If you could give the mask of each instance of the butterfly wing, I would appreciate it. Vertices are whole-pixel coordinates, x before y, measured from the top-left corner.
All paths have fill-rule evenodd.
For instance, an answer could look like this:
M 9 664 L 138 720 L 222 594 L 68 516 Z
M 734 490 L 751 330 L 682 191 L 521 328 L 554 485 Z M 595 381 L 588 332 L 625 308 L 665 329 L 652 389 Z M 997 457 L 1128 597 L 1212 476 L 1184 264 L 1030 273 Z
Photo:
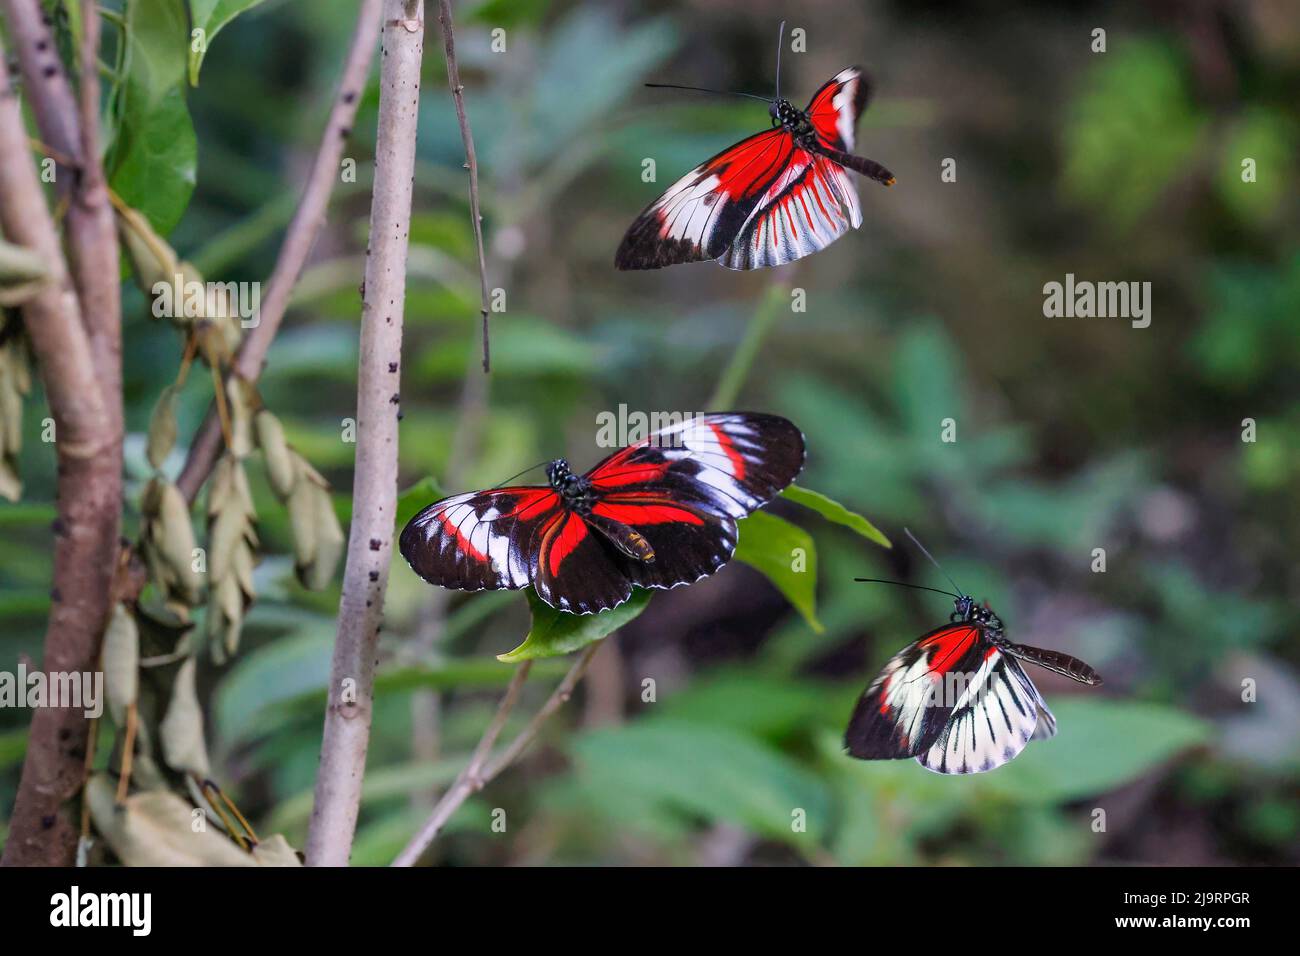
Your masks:
M 785 264 L 823 249 L 851 229 L 861 226 L 862 212 L 856 189 L 843 167 L 830 158 L 797 149 L 795 159 L 768 189 L 724 256 L 719 259 L 720 264 L 730 269 L 745 270 Z
M 756 133 L 713 157 L 682 177 L 640 214 L 625 235 L 616 253 L 615 268 L 627 270 L 659 268 L 674 264 L 720 258 L 726 252 L 760 200 L 790 165 L 798 150 L 789 131 L 779 128 Z
M 562 511 L 550 517 L 540 529 L 534 553 L 533 583 L 540 598 L 551 606 L 570 613 L 589 614 L 615 607 L 629 599 L 633 587 L 625 565 L 585 518 L 574 512 Z
M 417 574 L 434 585 L 461 590 L 520 589 L 530 584 L 542 531 L 564 513 L 559 496 L 548 487 L 510 487 L 453 496 L 429 505 L 408 522 L 399 539 L 399 550 Z
M 861 759 L 896 759 L 924 754 L 943 733 L 953 712 L 956 686 L 983 656 L 986 643 L 979 628 L 969 623 L 947 624 L 930 632 L 895 655 L 859 699 L 845 734 L 845 746 L 851 756 Z
M 592 509 L 593 519 L 631 528 L 647 541 L 655 556 L 652 561 L 629 561 L 627 570 L 634 583 L 644 587 L 667 588 L 694 581 L 719 569 L 733 556 L 737 539 L 736 521 L 767 503 L 794 479 L 802 467 L 805 453 L 802 433 L 785 418 L 757 413 L 719 413 L 688 418 L 661 428 L 643 440 L 620 450 L 594 467 L 587 475 L 599 499 Z
M 821 141 L 829 148 L 848 153 L 855 149 L 856 129 L 858 121 L 870 98 L 871 88 L 868 79 L 859 67 L 851 67 L 843 70 L 816 91 L 805 110 Z
M 952 711 L 942 733 L 917 759 L 923 766 L 938 773 L 955 774 L 986 772 L 1007 763 L 1021 752 L 1031 738 L 1045 739 L 1055 733 L 1055 719 L 1047 709 L 1038 690 L 1015 659 L 990 644 Z

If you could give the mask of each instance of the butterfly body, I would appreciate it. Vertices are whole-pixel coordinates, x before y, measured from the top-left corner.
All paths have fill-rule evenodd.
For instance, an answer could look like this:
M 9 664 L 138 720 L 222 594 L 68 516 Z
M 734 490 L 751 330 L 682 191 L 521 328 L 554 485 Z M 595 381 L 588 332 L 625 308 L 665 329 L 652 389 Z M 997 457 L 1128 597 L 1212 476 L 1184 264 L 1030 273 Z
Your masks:
M 737 521 L 762 506 L 791 482 L 803 466 L 803 436 L 791 422 L 777 416 L 738 412 L 693 416 L 618 450 L 584 474 L 575 473 L 564 458 L 547 465 L 547 485 L 497 488 L 449 497 L 426 507 L 406 525 L 398 547 L 415 572 L 434 585 L 463 590 L 535 588 L 540 599 L 558 609 L 586 615 L 614 607 L 630 598 L 633 587 L 668 588 L 691 583 L 717 571 L 731 559 L 738 537 Z
M 874 161 L 853 155 L 857 121 L 869 98 L 870 84 L 861 70 L 851 66 L 821 86 L 805 110 L 778 96 L 769 105 L 772 128 L 748 137 L 687 173 L 642 212 L 629 228 L 614 258 L 617 269 L 652 269 L 680 263 L 713 259 L 726 268 L 742 270 L 783 264 L 818 251 L 863 221 L 856 188 L 845 170 L 852 169 L 887 186 L 895 183 L 892 173 Z
M 978 605 L 967 595 L 958 595 L 949 623 L 929 632 L 894 656 L 859 699 L 845 734 L 845 748 L 859 759 L 894 759 L 913 757 L 929 770 L 947 774 L 986 772 L 1004 764 L 1019 754 L 1031 739 L 1048 739 L 1056 733 L 1056 719 L 1019 662 L 1029 661 L 1089 685 L 1101 684 L 1101 677 L 1084 662 L 1063 653 L 1013 643 L 1006 637 L 1003 623 L 987 605 Z

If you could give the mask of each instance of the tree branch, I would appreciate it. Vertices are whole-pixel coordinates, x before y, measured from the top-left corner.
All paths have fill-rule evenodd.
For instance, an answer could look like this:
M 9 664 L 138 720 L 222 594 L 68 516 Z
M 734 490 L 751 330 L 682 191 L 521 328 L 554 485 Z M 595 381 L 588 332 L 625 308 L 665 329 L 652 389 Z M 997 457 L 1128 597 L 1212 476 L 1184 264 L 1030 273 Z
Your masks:
M 490 370 L 489 319 L 489 296 L 478 187 L 478 170 L 475 147 L 466 111 L 455 48 L 455 41 L 450 0 L 439 0 L 439 21 L 443 36 L 448 78 L 466 155 L 466 167 L 468 171 L 470 211 L 477 252 L 481 291 L 482 363 L 484 374 Z
M 58 469 L 52 608 L 45 639 L 42 666 L 46 671 L 93 672 L 109 604 L 109 589 L 118 547 L 116 531 L 121 510 L 118 432 L 113 427 L 55 227 L 32 161 L 20 107 L 5 70 L 0 69 L 0 226 L 9 240 L 38 252 L 54 279 L 23 306 L 23 315 L 54 420 Z M 34 713 L 21 779 L 3 859 L 5 865 L 72 864 L 80 827 L 68 804 L 82 784 L 88 726 L 82 710 L 39 708 Z M 12 0 L 5 6 L 11 35 L 32 45 L 19 56 L 28 77 L 40 42 L 29 35 L 32 4 Z M 65 121 L 43 96 L 32 95 L 33 112 L 62 129 Z M 56 88 L 59 80 L 41 68 L 37 82 Z M 69 121 L 75 130 L 75 107 Z
M 487 757 L 511 710 L 527 672 L 527 661 L 516 673 L 491 724 L 480 741 L 469 763 L 437 804 L 426 822 L 391 865 L 407 867 L 415 865 L 459 807 L 474 793 L 479 791 L 519 757 L 537 737 L 543 724 L 569 699 L 603 641 L 597 641 L 583 650 L 567 674 L 529 723 L 495 759 L 488 761 Z
M 262 372 L 266 356 L 287 309 L 289 299 L 324 222 L 331 193 L 340 175 L 341 158 L 366 84 L 379 35 L 383 0 L 361 0 L 356 24 L 341 79 L 340 85 L 300 202 L 286 233 L 259 308 L 258 323 L 242 342 L 233 363 L 234 372 L 249 382 L 256 382 Z M 176 485 L 192 504 L 224 448 L 219 418 L 215 409 L 211 407 L 190 448 Z
M 305 850 L 308 865 L 345 865 L 351 853 L 369 739 L 377 641 L 392 554 L 397 490 L 399 389 L 400 358 L 424 29 L 422 0 L 385 0 L 378 127 L 358 371 L 357 439 L 351 523 L 314 804 Z

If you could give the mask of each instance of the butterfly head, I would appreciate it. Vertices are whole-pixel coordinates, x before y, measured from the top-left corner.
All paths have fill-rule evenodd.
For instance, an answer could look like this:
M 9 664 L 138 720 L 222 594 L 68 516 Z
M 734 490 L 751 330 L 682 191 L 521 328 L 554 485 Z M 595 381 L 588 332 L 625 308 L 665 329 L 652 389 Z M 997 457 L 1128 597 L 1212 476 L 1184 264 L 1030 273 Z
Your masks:
M 1003 627 L 1001 620 L 991 609 L 986 602 L 982 605 L 977 604 L 971 596 L 961 595 L 955 600 L 952 618 L 953 622 L 970 622 L 986 630 L 1001 631 Z
M 769 111 L 773 126 L 781 126 L 793 131 L 798 130 L 805 119 L 804 113 L 786 99 L 776 99 L 770 104 Z
M 566 460 L 561 458 L 553 461 L 547 466 L 547 475 L 550 486 L 563 500 L 568 507 L 580 509 L 591 504 L 591 484 L 585 477 L 574 473 Z

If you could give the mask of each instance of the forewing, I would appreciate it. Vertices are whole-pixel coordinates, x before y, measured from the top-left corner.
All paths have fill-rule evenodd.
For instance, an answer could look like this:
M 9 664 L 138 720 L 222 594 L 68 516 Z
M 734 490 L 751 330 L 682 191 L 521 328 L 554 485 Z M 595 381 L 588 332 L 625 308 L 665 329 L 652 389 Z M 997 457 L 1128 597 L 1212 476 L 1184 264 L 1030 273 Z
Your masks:
M 559 497 L 548 487 L 513 487 L 457 495 L 429 505 L 407 523 L 399 538 L 399 550 L 417 574 L 434 585 L 462 590 L 517 589 L 529 585 L 535 558 L 535 537 L 546 522 L 562 512 Z
M 815 93 L 805 111 L 813 125 L 821 141 L 831 148 L 847 152 L 854 150 L 857 122 L 870 97 L 870 83 L 859 67 L 850 67 L 841 71 Z
M 770 185 L 787 169 L 797 151 L 789 131 L 780 128 L 762 131 L 728 148 L 686 174 L 641 213 L 628 230 L 616 253 L 615 267 L 626 270 L 658 268 L 674 264 L 720 258 L 724 254 Z
M 953 711 L 955 677 L 964 674 L 983 657 L 985 643 L 977 626 L 963 623 L 945 625 L 929 633 L 894 656 L 859 699 L 845 734 L 845 745 L 850 755 L 862 759 L 893 759 L 918 755 L 927 751 L 942 734 Z
M 793 481 L 802 468 L 805 455 L 803 436 L 796 426 L 782 417 L 760 413 L 732 412 L 693 416 L 664 425 L 646 438 L 618 451 L 594 467 L 587 475 L 602 500 L 611 500 L 612 495 L 637 492 L 736 520 L 761 507 Z

